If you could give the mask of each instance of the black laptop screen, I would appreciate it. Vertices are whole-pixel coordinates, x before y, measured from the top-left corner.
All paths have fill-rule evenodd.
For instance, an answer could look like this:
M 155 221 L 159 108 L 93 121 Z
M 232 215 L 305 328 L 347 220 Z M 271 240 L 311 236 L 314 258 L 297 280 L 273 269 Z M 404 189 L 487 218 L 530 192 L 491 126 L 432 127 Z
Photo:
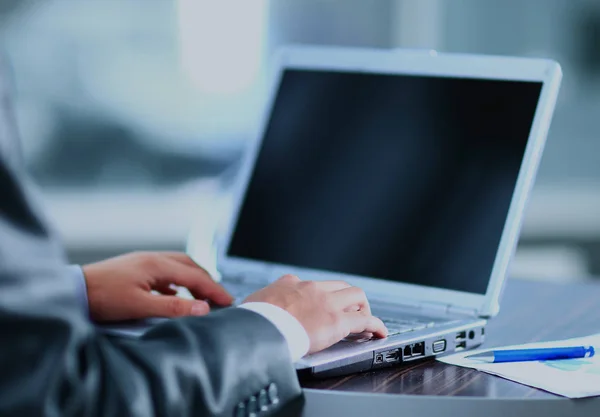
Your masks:
M 260 150 L 228 249 L 228 256 L 484 294 L 487 287 L 543 83 L 458 78 L 294 70 L 287 70 L 283 75 Z

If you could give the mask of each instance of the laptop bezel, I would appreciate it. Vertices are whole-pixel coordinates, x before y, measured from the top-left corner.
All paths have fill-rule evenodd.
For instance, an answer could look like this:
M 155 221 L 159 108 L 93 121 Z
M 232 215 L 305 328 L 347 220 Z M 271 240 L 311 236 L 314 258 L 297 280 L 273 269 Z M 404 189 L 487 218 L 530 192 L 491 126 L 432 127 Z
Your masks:
M 285 274 L 294 274 L 306 280 L 343 280 L 360 287 L 373 299 L 391 303 L 414 304 L 430 303 L 452 306 L 481 317 L 491 317 L 497 314 L 510 260 L 516 248 L 526 202 L 533 184 L 550 124 L 562 76 L 560 65 L 553 60 L 479 55 L 437 53 L 433 51 L 396 50 L 380 50 L 339 47 L 290 46 L 280 50 L 274 59 L 270 81 L 257 134 L 248 146 L 233 188 L 232 205 L 218 232 L 217 267 L 220 272 L 228 274 L 247 274 L 264 278 L 265 282 L 270 282 Z M 321 70 L 458 77 L 528 81 L 537 81 L 543 84 L 523 159 L 493 267 L 485 294 L 479 294 L 352 275 L 234 257 L 227 254 L 237 220 L 270 117 L 282 75 L 288 69 Z

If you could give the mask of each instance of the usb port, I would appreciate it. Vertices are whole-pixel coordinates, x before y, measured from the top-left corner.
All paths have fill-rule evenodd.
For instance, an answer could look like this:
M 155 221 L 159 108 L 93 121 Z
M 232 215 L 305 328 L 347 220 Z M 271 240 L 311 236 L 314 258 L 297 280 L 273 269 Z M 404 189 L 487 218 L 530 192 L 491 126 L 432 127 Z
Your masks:
M 461 341 L 456 344 L 456 346 L 455 350 L 457 351 L 461 351 L 465 349 L 466 349 L 466 341 Z
M 466 331 L 461 331 L 456 334 L 456 340 L 462 340 L 466 339 L 467 336 Z
M 388 351 L 383 354 L 384 358 L 384 361 L 388 363 L 396 362 L 400 360 L 400 353 L 398 349 Z

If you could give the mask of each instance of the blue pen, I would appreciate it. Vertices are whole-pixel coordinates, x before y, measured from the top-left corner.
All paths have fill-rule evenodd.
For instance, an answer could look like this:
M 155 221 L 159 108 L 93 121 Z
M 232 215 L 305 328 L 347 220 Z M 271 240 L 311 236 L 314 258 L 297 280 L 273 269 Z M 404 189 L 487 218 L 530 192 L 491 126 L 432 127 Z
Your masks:
M 590 346 L 578 346 L 576 347 L 538 348 L 528 349 L 498 350 L 485 352 L 468 356 L 465 358 L 474 359 L 484 362 L 491 363 L 534 361 L 569 359 L 592 357 L 595 353 L 594 347 Z

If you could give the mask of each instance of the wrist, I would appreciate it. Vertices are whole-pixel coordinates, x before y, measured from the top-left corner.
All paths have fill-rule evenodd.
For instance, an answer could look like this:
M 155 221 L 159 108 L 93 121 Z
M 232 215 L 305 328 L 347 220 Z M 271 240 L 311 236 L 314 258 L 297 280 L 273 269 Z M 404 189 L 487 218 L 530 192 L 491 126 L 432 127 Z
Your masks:
M 83 279 L 86 287 L 89 316 L 92 320 L 96 321 L 100 318 L 98 315 L 99 308 L 98 304 L 98 300 L 102 298 L 102 293 L 104 290 L 100 286 L 103 280 L 101 279 L 95 279 L 97 276 L 96 272 L 93 267 L 93 263 L 88 265 L 82 265 L 81 268 Z
M 291 313 L 276 305 L 264 302 L 248 302 L 242 304 L 238 307 L 250 310 L 261 315 L 268 320 L 277 328 L 284 338 L 288 346 L 291 358 L 294 362 L 300 359 L 309 352 L 310 345 L 310 341 L 308 333 L 301 323 Z

